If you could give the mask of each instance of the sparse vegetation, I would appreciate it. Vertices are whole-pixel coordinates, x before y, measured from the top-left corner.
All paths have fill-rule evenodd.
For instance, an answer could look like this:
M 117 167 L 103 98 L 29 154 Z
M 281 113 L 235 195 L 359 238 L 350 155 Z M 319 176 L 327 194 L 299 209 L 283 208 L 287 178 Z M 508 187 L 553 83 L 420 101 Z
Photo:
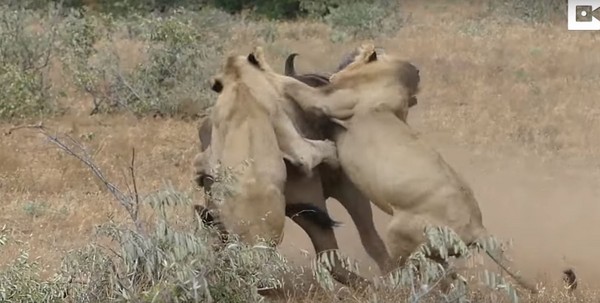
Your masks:
M 67 254 L 62 263 L 61 270 L 49 281 L 38 279 L 37 262 L 31 262 L 27 251 L 22 251 L 14 263 L 0 273 L 0 297 L 3 301 L 34 302 L 51 302 L 62 300 L 77 302 L 135 301 L 200 302 L 260 302 L 262 298 L 257 291 L 261 288 L 283 287 L 282 276 L 291 270 L 284 257 L 273 247 L 263 244 L 250 247 L 231 236 L 225 244 L 215 242 L 217 231 L 203 225 L 199 217 L 195 217 L 193 223 L 180 221 L 169 216 L 171 209 L 183 206 L 189 208 L 192 203 L 191 198 L 169 186 L 153 194 L 143 195 L 138 192 L 135 171 L 135 152 L 128 168 L 131 178 L 127 194 L 105 178 L 103 173 L 80 143 L 66 135 L 53 135 L 42 125 L 26 127 L 37 129 L 61 150 L 79 160 L 101 181 L 128 213 L 132 223 L 124 225 L 110 221 L 98 227 L 97 236 L 108 237 L 113 244 L 106 248 L 97 242 Z M 412 289 L 407 294 L 409 302 L 421 302 L 424 297 L 431 296 L 442 279 L 448 278 L 448 268 L 441 267 L 426 258 L 432 248 L 446 259 L 448 247 L 456 247 L 467 257 L 470 253 L 463 242 L 448 228 L 432 228 L 425 231 L 429 241 L 411 256 L 406 267 L 390 274 L 389 282 L 385 278 L 381 287 L 395 288 L 402 287 Z M 236 172 L 224 168 L 217 171 L 214 188 L 219 188 L 217 198 L 227 194 L 234 189 Z M 330 266 L 335 259 L 324 253 L 314 264 L 318 283 L 333 292 L 333 279 L 321 268 Z M 508 294 L 513 303 L 518 301 L 516 291 L 502 279 L 486 275 L 486 282 L 491 288 L 501 286 Z M 462 283 L 446 296 L 438 297 L 446 302 L 464 301 L 468 293 Z M 155 221 L 149 226 L 141 222 L 139 216 L 141 202 L 153 209 Z M 41 208 L 30 202 L 25 208 L 31 216 L 42 215 Z M 490 241 L 491 245 L 485 249 L 496 250 L 495 241 Z M 3 232 L 0 243 L 4 246 L 7 237 Z M 414 285 L 429 285 L 424 288 Z
M 2 5 L 0 15 L 0 55 L 0 59 L 3 63 L 0 69 L 0 119 L 20 118 L 32 116 L 39 116 L 54 112 L 56 108 L 54 101 L 56 100 L 51 91 L 51 84 L 48 78 L 48 74 L 50 67 L 50 59 L 54 56 L 57 31 L 56 24 L 58 20 L 54 9 L 47 12 L 18 9 L 14 10 L 9 9 L 6 5 Z
M 421 68 L 424 85 L 419 104 L 422 133 L 437 132 L 470 146 L 497 148 L 509 146 L 539 155 L 592 156 L 600 155 L 598 113 L 592 84 L 597 83 L 600 62 L 593 51 L 594 39 L 565 34 L 565 1 L 484 1 L 475 8 L 453 1 L 435 1 L 419 6 L 401 1 L 379 0 L 347 1 L 331 0 L 241 1 L 61 1 L 6 1 L 0 8 L 0 121 L 5 128 L 32 120 L 56 125 L 56 132 L 37 126 L 63 153 L 41 148 L 40 140 L 23 130 L 3 137 L 0 152 L 0 193 L 3 197 L 0 238 L 0 302 L 259 302 L 258 288 L 286 285 L 282 276 L 293 275 L 295 268 L 279 251 L 267 246 L 248 247 L 232 238 L 225 246 L 214 244 L 213 232 L 191 215 L 191 203 L 203 198 L 194 188 L 188 166 L 197 144 L 195 125 L 186 121 L 202 116 L 216 98 L 205 84 L 219 67 L 225 54 L 262 43 L 278 68 L 287 54 L 299 51 L 298 70 L 323 71 L 333 70 L 340 56 L 364 40 L 373 40 L 416 61 Z M 515 302 L 515 289 L 493 271 L 474 268 L 480 275 L 466 276 L 447 294 L 438 293 L 442 281 L 459 268 L 440 268 L 424 257 L 427 248 L 416 251 L 405 268 L 379 280 L 379 290 L 366 294 L 352 293 L 342 299 L 326 269 L 331 264 L 327 254 L 314 259 L 312 270 L 322 290 L 309 292 L 289 302 L 476 302 L 502 300 Z M 450 230 L 433 228 L 426 232 L 434 249 L 452 246 L 465 247 Z M 548 290 L 536 302 L 576 302 L 561 290 Z M 138 157 L 134 163 L 131 153 L 134 146 Z M 224 175 L 224 184 L 232 177 Z

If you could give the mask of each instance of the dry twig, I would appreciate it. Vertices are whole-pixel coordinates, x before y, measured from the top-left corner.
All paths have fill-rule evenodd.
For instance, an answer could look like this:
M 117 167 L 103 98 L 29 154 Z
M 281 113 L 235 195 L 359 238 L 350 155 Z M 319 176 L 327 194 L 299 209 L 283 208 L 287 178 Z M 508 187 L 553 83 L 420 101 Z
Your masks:
M 62 134 L 60 139 L 58 134 L 51 135 L 48 129 L 40 123 L 32 125 L 23 125 L 10 128 L 5 135 L 11 135 L 13 131 L 21 129 L 33 129 L 37 130 L 47 138 L 52 143 L 67 154 L 77 159 L 88 167 L 92 172 L 104 185 L 120 204 L 125 208 L 139 233 L 145 234 L 145 229 L 138 216 L 139 212 L 140 202 L 137 186 L 134 167 L 135 161 L 135 149 L 133 149 L 132 154 L 131 164 L 129 168 L 134 190 L 127 195 L 111 182 L 107 180 L 100 168 L 95 163 L 90 155 L 86 150 L 83 145 L 69 135 Z

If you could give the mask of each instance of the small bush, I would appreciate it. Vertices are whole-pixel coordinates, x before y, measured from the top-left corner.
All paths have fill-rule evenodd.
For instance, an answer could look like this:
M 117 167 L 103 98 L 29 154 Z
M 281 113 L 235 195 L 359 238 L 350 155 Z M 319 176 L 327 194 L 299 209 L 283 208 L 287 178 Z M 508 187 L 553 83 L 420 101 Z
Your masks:
M 212 9 L 206 9 L 197 13 L 175 10 L 171 16 L 164 18 L 149 18 L 138 15 L 131 16 L 127 21 L 90 16 L 82 17 L 75 12 L 67 19 L 64 32 L 68 47 L 63 60 L 71 71 L 78 87 L 92 96 L 94 106 L 93 113 L 127 110 L 139 115 L 154 114 L 174 116 L 196 116 L 212 103 L 213 97 L 207 84 L 208 79 L 215 73 L 220 64 L 223 51 L 223 37 L 227 37 L 234 20 L 225 13 Z M 114 49 L 115 41 L 119 34 L 125 34 L 127 39 L 141 42 L 144 46 L 141 56 L 146 58 L 132 70 L 126 70 L 120 66 L 120 59 Z M 107 42 L 101 47 L 94 46 L 99 42 L 101 37 Z
M 64 283 L 59 276 L 47 281 L 39 277 L 39 263 L 29 260 L 29 256 L 26 251 L 22 251 L 18 258 L 4 270 L 0 274 L 0 302 L 18 302 L 27 303 L 50 302 L 62 302 L 62 298 L 66 296 L 66 288 Z
M 300 9 L 300 0 L 255 0 L 251 1 L 237 0 L 212 0 L 212 3 L 216 8 L 221 9 L 229 13 L 238 13 L 244 10 L 251 10 L 258 16 L 270 19 L 292 19 L 302 15 L 303 13 Z
M 373 294 L 372 302 L 383 302 L 396 301 L 400 299 L 405 302 L 457 302 L 461 303 L 472 302 L 474 293 L 469 291 L 468 279 L 457 273 L 448 255 L 448 250 L 452 248 L 467 258 L 474 258 L 473 252 L 458 236 L 454 231 L 446 227 L 431 227 L 425 229 L 426 242 L 413 252 L 408 258 L 404 266 L 393 271 L 387 275 L 376 279 L 379 291 Z M 497 297 L 497 293 L 504 293 L 512 303 L 519 302 L 516 290 L 505 278 L 498 274 L 485 270 L 477 282 L 482 283 L 491 290 L 482 297 L 486 298 Z M 338 251 L 331 251 L 322 255 L 313 262 L 313 269 L 317 280 L 323 288 L 333 291 L 333 280 L 329 272 L 335 259 L 333 257 Z M 492 252 L 497 259 L 502 257 L 503 248 L 493 236 L 481 242 L 479 248 Z M 450 280 L 453 275 L 457 275 L 453 282 L 454 287 L 444 294 L 440 288 L 442 282 Z M 448 262 L 448 266 L 443 266 L 427 257 L 434 251 L 444 260 Z M 352 260 L 342 258 L 343 266 L 350 270 L 358 270 L 352 267 Z
M 224 248 L 215 246 L 212 230 L 203 226 L 199 220 L 194 224 L 185 223 L 168 215 L 169 211 L 182 206 L 189 208 L 191 201 L 186 195 L 169 187 L 149 196 L 144 200 L 155 212 L 155 221 L 151 230 L 144 234 L 111 221 L 98 229 L 98 236 L 107 236 L 113 241 L 115 250 L 95 243 L 66 255 L 63 261 L 60 273 L 50 280 L 44 281 L 38 277 L 39 268 L 37 262 L 31 262 L 25 252 L 11 265 L 0 272 L 0 302 L 61 302 L 65 301 L 80 302 L 148 302 L 155 300 L 162 302 L 260 302 L 257 291 L 260 287 L 280 285 L 280 277 L 289 268 L 284 258 L 272 247 L 264 245 L 247 246 L 231 236 Z M 6 242 L 6 236 L 2 234 L 0 243 Z
M 21 9 L 12 9 L 3 4 L 0 8 L 0 60 L 2 64 L 0 68 L 0 119 L 24 118 L 30 116 L 37 116 L 54 112 L 56 108 L 55 99 L 51 93 L 48 75 L 51 59 L 55 49 L 55 39 L 57 32 L 58 10 L 52 7 L 45 13 Z
M 542 23 L 551 22 L 558 18 L 562 18 L 566 21 L 567 1 L 563 0 L 514 0 L 503 2 L 493 1 L 489 0 L 488 4 L 489 10 L 491 14 L 498 14 L 498 13 L 527 22 Z
M 208 9 L 196 14 L 192 14 L 182 11 L 178 11 L 171 16 L 158 22 L 150 22 L 146 38 L 149 46 L 147 52 L 148 60 L 131 73 L 129 78 L 131 86 L 127 86 L 122 80 L 120 90 L 130 94 L 130 98 L 125 102 L 137 112 L 157 111 L 164 114 L 185 115 L 195 115 L 200 113 L 213 102 L 213 96 L 207 84 L 210 77 L 215 74 L 221 63 L 221 57 L 223 53 L 223 38 L 229 35 L 228 31 L 233 22 L 230 17 L 219 11 Z
M 344 34 L 350 36 L 347 38 L 360 39 L 365 39 L 394 34 L 401 28 L 403 20 L 401 16 L 398 1 L 388 0 L 369 0 L 367 1 L 350 1 L 337 5 L 337 7 L 332 6 L 328 8 L 329 14 L 324 17 L 325 22 L 338 32 L 334 34 L 343 39 L 334 39 L 334 41 L 339 40 L 343 41 L 347 39 Z

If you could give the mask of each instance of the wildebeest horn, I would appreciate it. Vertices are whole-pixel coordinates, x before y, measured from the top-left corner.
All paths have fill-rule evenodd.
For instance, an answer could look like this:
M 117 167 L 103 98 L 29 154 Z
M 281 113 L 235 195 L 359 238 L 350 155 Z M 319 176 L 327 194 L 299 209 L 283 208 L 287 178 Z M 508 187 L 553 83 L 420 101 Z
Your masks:
M 296 76 L 296 73 L 294 65 L 294 58 L 300 54 L 297 53 L 292 53 L 286 58 L 285 62 L 284 75 L 292 77 Z

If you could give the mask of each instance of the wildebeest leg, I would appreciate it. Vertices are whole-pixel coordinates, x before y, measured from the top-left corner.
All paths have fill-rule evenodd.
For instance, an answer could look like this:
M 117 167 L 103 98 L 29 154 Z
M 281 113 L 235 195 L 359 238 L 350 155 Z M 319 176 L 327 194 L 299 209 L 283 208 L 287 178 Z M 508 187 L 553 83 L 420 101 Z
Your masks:
M 292 220 L 302 228 L 310 238 L 317 255 L 320 255 L 329 251 L 339 249 L 334 233 L 333 228 L 324 229 L 319 225 L 300 216 L 292 216 Z M 335 280 L 345 285 L 347 285 L 355 289 L 361 289 L 371 284 L 366 279 L 348 270 L 342 266 L 342 261 L 338 258 L 337 254 L 331 254 L 333 267 L 330 272 Z
M 289 168 L 288 173 L 288 180 L 286 184 L 286 216 L 288 216 L 306 232 L 310 239 L 317 255 L 319 255 L 327 251 L 339 249 L 333 229 L 334 223 L 328 216 L 320 215 L 316 212 L 311 214 L 309 209 L 301 210 L 303 205 L 311 205 L 327 213 L 326 202 L 321 187 L 321 180 L 318 173 L 314 174 L 312 178 L 307 178 L 300 175 Z M 358 289 L 364 287 L 370 284 L 366 279 L 346 269 L 342 266 L 342 262 L 338 259 L 337 254 L 333 254 L 335 259 L 334 265 L 331 271 L 333 278 L 343 284 Z M 309 200 L 310 204 L 303 202 Z
M 385 275 L 393 269 L 393 264 L 382 239 L 376 229 L 374 224 L 371 203 L 354 185 L 342 171 L 338 177 L 325 187 L 327 191 L 325 195 L 334 198 L 340 202 L 350 215 L 357 229 L 363 246 L 370 257 L 375 260 L 381 273 Z

